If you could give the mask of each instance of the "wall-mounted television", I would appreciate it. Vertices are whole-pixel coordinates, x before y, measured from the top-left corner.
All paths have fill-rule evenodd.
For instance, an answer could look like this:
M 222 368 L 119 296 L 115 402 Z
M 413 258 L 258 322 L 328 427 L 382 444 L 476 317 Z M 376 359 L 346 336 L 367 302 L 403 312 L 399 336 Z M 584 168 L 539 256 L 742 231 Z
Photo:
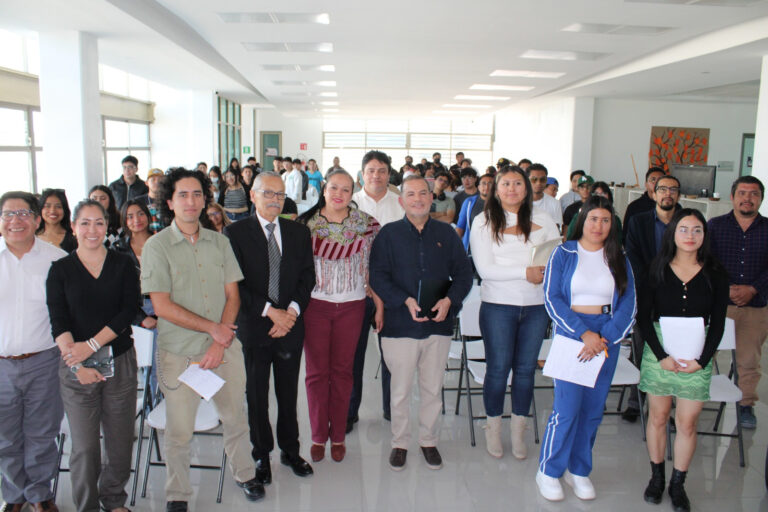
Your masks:
M 698 165 L 670 164 L 670 174 L 677 178 L 681 184 L 681 194 L 686 195 L 694 195 L 701 196 L 703 188 L 707 190 L 707 195 L 710 196 L 715 190 L 716 166 L 712 165 Z

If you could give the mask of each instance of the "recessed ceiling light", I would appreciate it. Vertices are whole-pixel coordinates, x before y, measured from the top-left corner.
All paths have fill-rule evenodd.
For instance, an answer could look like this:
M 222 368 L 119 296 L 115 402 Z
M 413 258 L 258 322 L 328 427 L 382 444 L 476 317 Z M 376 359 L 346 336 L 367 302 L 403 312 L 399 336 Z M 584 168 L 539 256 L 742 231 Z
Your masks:
M 274 65 L 266 64 L 261 66 L 264 71 L 310 71 L 335 72 L 335 65 L 310 65 L 288 64 L 284 64 Z
M 472 90 L 504 91 L 516 91 L 520 92 L 529 91 L 535 88 L 532 86 L 522 86 L 506 85 L 484 84 L 474 84 L 469 88 Z
M 284 23 L 289 24 L 330 24 L 330 18 L 328 13 L 279 13 L 257 12 L 246 12 L 236 13 L 218 13 L 221 20 L 226 23 L 269 23 L 280 24 Z
M 338 97 L 338 93 L 333 91 L 325 91 L 317 94 L 318 96 L 323 97 Z
M 322 111 L 323 112 L 331 113 L 338 112 L 339 112 L 339 109 L 337 108 L 323 108 Z
M 337 85 L 336 81 L 316 81 L 318 82 L 313 82 L 313 84 L 318 86 L 325 87 L 334 87 Z
M 484 101 L 506 101 L 510 99 L 510 97 L 500 96 L 475 95 L 474 95 L 457 95 L 453 98 L 456 100 Z
M 562 29 L 562 31 L 570 32 L 594 34 L 625 35 L 653 35 L 658 34 L 672 30 L 672 27 L 654 26 L 629 25 L 613 24 L 587 23 L 574 23 Z
M 319 53 L 329 53 L 333 52 L 333 44 L 328 42 L 320 43 L 296 43 L 252 42 L 243 42 L 242 44 L 247 51 L 260 52 L 296 52 Z
M 565 51 L 535 50 L 528 50 L 519 57 L 529 59 L 558 60 L 572 61 L 581 60 L 587 61 L 596 60 L 608 55 L 607 53 L 591 52 Z
M 340 102 L 336 101 L 320 101 L 319 104 L 325 106 L 338 106 Z
M 483 109 L 487 108 L 491 108 L 491 105 L 473 104 L 443 104 L 445 105 L 441 105 L 445 108 L 483 108 Z
M 563 72 L 551 72 L 541 71 L 519 70 L 495 70 L 489 75 L 492 77 L 504 77 L 527 78 L 535 78 L 558 79 L 566 74 Z
M 455 115 L 453 114 L 467 115 L 471 115 L 479 113 L 474 111 L 454 110 L 433 110 L 432 113 L 437 114 L 448 114 Z

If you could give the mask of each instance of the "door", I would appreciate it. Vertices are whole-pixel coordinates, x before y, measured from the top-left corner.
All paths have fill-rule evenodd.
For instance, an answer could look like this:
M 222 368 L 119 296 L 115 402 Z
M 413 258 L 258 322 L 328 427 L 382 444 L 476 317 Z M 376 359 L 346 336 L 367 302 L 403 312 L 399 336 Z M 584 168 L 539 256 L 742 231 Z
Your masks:
M 754 149 L 755 135 L 753 134 L 743 134 L 740 170 L 739 176 L 751 175 Z
M 260 131 L 261 143 L 261 159 L 262 169 L 267 170 L 272 170 L 273 168 L 272 164 L 276 156 L 280 156 L 282 153 L 282 132 Z

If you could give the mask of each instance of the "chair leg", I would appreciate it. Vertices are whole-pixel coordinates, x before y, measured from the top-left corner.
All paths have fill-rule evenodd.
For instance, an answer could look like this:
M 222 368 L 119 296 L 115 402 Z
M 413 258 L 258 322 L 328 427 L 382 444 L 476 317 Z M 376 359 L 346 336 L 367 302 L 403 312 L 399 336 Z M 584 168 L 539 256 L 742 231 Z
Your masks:
M 672 444 L 671 427 L 669 422 L 668 421 L 666 426 L 667 444 L 667 460 L 672 461 Z
M 534 391 L 534 395 L 532 398 L 532 415 L 534 432 L 535 440 L 535 444 L 539 444 L 540 440 L 539 438 L 537 413 L 535 395 L 535 389 Z
M 216 502 L 220 504 L 222 499 L 224 476 L 226 471 L 226 467 L 227 457 L 226 453 L 223 449 L 222 457 L 220 473 L 218 485 L 218 492 Z
M 457 387 L 457 393 L 455 409 L 455 415 L 459 415 L 460 410 L 459 408 L 460 404 L 460 400 L 462 393 L 463 379 L 466 366 L 466 356 L 463 351 L 462 353 L 459 372 L 459 381 Z
M 618 401 L 616 412 L 621 412 L 622 410 L 622 406 L 625 394 L 626 388 L 626 386 L 622 386 Z
M 149 473 L 149 469 L 151 464 L 151 456 L 153 445 L 156 440 L 157 435 L 155 430 L 157 429 L 151 428 L 150 435 L 148 442 L 147 454 L 146 458 L 141 495 L 142 499 L 146 497 L 146 492 Z
M 743 441 L 743 432 L 742 427 L 739 420 L 739 413 L 738 402 L 734 403 L 736 414 L 735 412 L 736 418 L 737 432 L 739 449 L 740 461 L 740 467 L 745 467 L 745 463 Z
M 715 421 L 713 429 L 714 432 L 717 432 L 720 426 L 723 413 L 726 404 L 725 402 L 721 402 L 718 408 L 718 412 Z
M 472 447 L 476 446 L 476 443 L 474 427 L 474 417 L 471 399 L 471 394 L 470 377 L 469 373 L 468 366 L 465 366 L 465 374 L 467 399 L 468 409 L 468 417 L 470 430 L 471 444 Z
M 644 400 L 641 392 L 638 388 L 638 402 L 640 414 L 643 441 L 646 442 L 646 420 L 645 415 Z
M 67 435 L 63 433 L 59 433 L 58 438 L 57 468 L 56 474 L 54 478 L 52 491 L 53 493 L 53 500 L 55 501 L 57 495 L 58 485 L 61 469 L 61 463 L 63 456 L 63 451 L 64 443 Z
M 135 503 L 140 467 L 141 449 L 143 440 L 144 422 L 146 411 L 145 407 L 141 412 L 141 417 L 139 425 L 137 444 L 134 467 L 132 488 L 130 502 L 130 506 L 135 506 Z

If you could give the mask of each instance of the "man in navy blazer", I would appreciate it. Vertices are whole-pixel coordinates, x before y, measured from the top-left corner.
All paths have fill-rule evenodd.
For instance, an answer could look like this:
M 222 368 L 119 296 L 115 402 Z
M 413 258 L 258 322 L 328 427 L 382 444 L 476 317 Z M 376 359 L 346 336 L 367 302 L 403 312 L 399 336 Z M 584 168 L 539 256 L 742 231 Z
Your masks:
M 300 364 L 304 335 L 303 312 L 307 307 L 315 281 L 315 274 L 310 232 L 306 226 L 280 217 L 285 198 L 285 186 L 280 176 L 272 171 L 261 172 L 255 179 L 251 191 L 251 198 L 255 207 L 255 214 L 226 227 L 224 232 L 228 237 L 245 278 L 239 284 L 241 307 L 237 319 L 238 337 L 242 341 L 247 378 L 246 390 L 253 455 L 257 465 L 256 477 L 264 484 L 272 482 L 269 454 L 275 445 L 268 414 L 270 371 L 274 371 L 278 413 L 277 418 L 277 441 L 281 451 L 281 463 L 290 467 L 297 476 L 310 476 L 313 472 L 311 467 L 299 454 L 299 435 L 296 409 Z

